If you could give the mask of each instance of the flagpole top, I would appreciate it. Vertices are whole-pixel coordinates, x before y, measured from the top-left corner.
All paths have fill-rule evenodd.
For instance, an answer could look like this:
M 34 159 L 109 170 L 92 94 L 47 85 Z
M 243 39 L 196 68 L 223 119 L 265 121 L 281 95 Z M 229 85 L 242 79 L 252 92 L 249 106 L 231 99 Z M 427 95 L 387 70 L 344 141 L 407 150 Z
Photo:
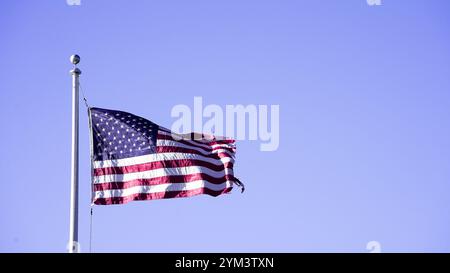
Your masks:
M 80 61 L 80 56 L 76 54 L 75 55 L 71 55 L 70 60 L 72 63 L 72 64 L 77 65 Z
M 72 55 L 71 54 L 70 59 L 71 63 L 74 64 L 74 68 L 70 71 L 72 75 L 77 75 L 81 74 L 81 70 L 76 67 L 76 66 L 80 61 L 80 56 L 76 54 Z

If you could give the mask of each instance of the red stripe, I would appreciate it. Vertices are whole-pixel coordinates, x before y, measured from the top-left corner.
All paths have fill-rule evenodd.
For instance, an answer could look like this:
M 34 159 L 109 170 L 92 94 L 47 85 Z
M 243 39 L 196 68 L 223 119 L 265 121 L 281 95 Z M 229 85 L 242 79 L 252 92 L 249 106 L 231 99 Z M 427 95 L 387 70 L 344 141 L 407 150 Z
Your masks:
M 211 152 L 205 153 L 207 152 L 201 152 L 197 150 L 187 148 L 171 146 L 157 146 L 156 148 L 156 152 L 159 153 L 177 153 L 175 152 L 182 153 L 187 153 L 200 155 L 211 158 L 216 159 L 218 159 L 228 157 L 232 157 L 234 156 L 234 152 L 223 152 L 215 153 Z
M 229 144 L 234 144 L 236 141 L 233 139 L 223 138 L 219 138 L 215 137 L 211 139 L 207 139 L 203 138 L 204 139 L 197 139 L 192 136 L 192 134 L 179 134 L 164 130 L 159 130 L 166 133 L 167 134 L 158 134 L 158 136 L 161 135 L 165 135 L 169 134 L 169 136 L 173 136 L 174 135 L 179 136 L 180 139 L 187 140 L 194 142 L 198 144 L 207 145 Z
M 102 198 L 95 199 L 94 202 L 97 206 L 98 205 L 125 204 L 131 201 L 148 200 L 163 199 L 170 198 L 174 198 L 189 197 L 202 194 L 207 194 L 213 196 L 218 196 L 222 194 L 230 192 L 232 189 L 232 187 L 226 188 L 220 191 L 215 191 L 205 187 L 200 189 L 181 191 L 171 191 L 155 193 L 147 193 L 149 194 L 139 193 L 130 195 L 122 197 Z
M 213 184 L 221 184 L 228 181 L 234 182 L 235 180 L 234 175 L 225 175 L 219 178 L 213 177 L 204 173 L 197 173 L 195 174 L 185 175 L 169 176 L 157 177 L 145 179 L 138 179 L 125 182 L 113 182 L 105 183 L 93 184 L 93 190 L 98 191 L 118 189 L 123 189 L 130 188 L 136 186 L 149 186 L 170 183 L 185 183 L 200 180 L 205 180 Z
M 156 138 L 163 140 L 168 140 L 175 141 L 179 143 L 194 147 L 199 148 L 205 151 L 205 152 L 209 152 L 215 150 L 223 149 L 227 150 L 231 152 L 235 152 L 235 148 L 231 147 L 212 147 L 209 145 L 213 145 L 215 144 L 205 143 L 205 145 L 200 145 L 191 140 L 178 140 L 169 135 L 158 134 L 158 137 Z M 210 147 L 205 147 L 206 144 L 208 146 Z
M 206 144 L 213 143 L 216 141 L 220 142 L 224 141 L 227 143 L 235 143 L 235 140 L 233 139 L 220 136 L 221 137 L 217 137 L 213 135 L 194 133 L 195 132 L 184 134 L 174 133 L 168 129 L 161 127 L 159 127 L 159 131 L 161 131 L 171 135 L 175 135 L 180 137 L 181 139 L 190 140 L 203 144 Z M 199 136 L 203 136 L 200 139 Z
M 213 145 L 231 144 L 234 144 L 235 142 L 235 140 L 229 139 L 217 140 L 205 141 L 197 140 L 193 139 L 195 140 L 191 140 L 200 144 Z
M 168 160 L 158 161 L 140 164 L 118 167 L 119 166 L 112 167 L 98 168 L 94 169 L 94 176 L 99 176 L 113 174 L 124 174 L 131 173 L 140 172 L 158 169 L 165 168 L 178 168 L 185 167 L 198 166 L 205 167 L 214 171 L 222 171 L 227 168 L 233 168 L 233 163 L 229 162 L 223 163 L 219 161 L 220 165 L 216 165 L 212 163 L 200 160 L 190 159 L 181 159 L 177 160 Z

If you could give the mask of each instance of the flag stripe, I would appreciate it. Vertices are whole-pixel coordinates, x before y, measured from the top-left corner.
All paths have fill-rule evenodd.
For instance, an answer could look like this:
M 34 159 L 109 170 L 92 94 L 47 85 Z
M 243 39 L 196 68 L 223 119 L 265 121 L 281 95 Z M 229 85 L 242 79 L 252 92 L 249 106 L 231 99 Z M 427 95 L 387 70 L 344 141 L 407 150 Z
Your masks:
M 170 160 L 187 159 L 185 160 L 193 159 L 205 161 L 213 164 L 220 165 L 226 162 L 234 162 L 234 159 L 226 153 L 219 154 L 219 159 L 216 155 L 210 156 L 205 156 L 200 153 L 178 152 L 162 152 L 160 153 L 150 154 L 136 157 L 113 160 L 97 161 L 93 162 L 94 169 L 95 168 L 122 167 L 126 166 L 135 165 L 159 161 L 167 160 L 172 159 Z
M 230 157 L 234 158 L 234 153 L 227 150 L 216 151 L 215 153 L 206 154 L 197 150 L 182 147 L 166 146 L 161 146 L 156 148 L 156 152 L 159 153 L 168 153 L 173 152 L 173 153 L 177 152 L 182 153 L 189 153 L 201 155 L 212 158 L 217 159 L 217 160 L 223 157 Z
M 149 193 L 153 193 L 173 191 L 184 191 L 195 190 L 201 188 L 206 188 L 210 189 L 214 191 L 221 191 L 226 188 L 231 187 L 231 183 L 229 181 L 219 184 L 213 184 L 207 181 L 203 180 L 199 180 L 186 183 L 180 183 L 162 184 L 146 186 L 137 186 L 124 189 L 115 189 L 99 191 L 95 191 L 95 198 L 108 198 L 124 196 L 132 195 L 142 193 L 148 194 Z
M 98 198 L 94 199 L 94 204 L 100 205 L 124 204 L 132 201 L 153 200 L 160 199 L 175 198 L 190 197 L 202 194 L 207 194 L 213 196 L 218 196 L 222 194 L 229 193 L 232 189 L 232 187 L 225 189 L 221 191 L 214 191 L 210 189 L 206 188 L 200 188 L 195 190 L 185 191 L 176 192 L 176 191 L 163 192 L 146 194 L 142 193 L 135 194 L 126 196 L 115 197 L 111 198 Z
M 201 160 L 192 159 L 188 160 L 184 159 L 176 160 L 170 160 L 165 160 L 140 164 L 121 167 L 118 166 L 116 167 L 98 168 L 94 170 L 94 175 L 99 176 L 115 174 L 126 174 L 138 172 L 141 172 L 163 168 L 174 168 L 191 167 L 198 166 L 205 167 L 211 170 L 216 171 L 221 171 L 225 168 L 233 168 L 233 162 L 223 162 L 219 165 Z
M 235 140 L 230 139 L 214 140 L 209 140 L 205 141 L 188 138 L 185 136 L 179 134 L 169 133 L 165 131 L 159 130 L 158 133 L 158 138 L 163 138 L 170 137 L 170 139 L 177 141 L 181 139 L 187 141 L 191 144 L 191 143 L 195 145 L 203 146 L 206 148 L 213 147 L 217 145 L 227 145 L 232 146 L 235 144 Z M 176 138 L 173 137 L 175 136 Z
M 172 168 L 162 168 L 158 169 L 132 173 L 122 174 L 114 174 L 98 176 L 93 176 L 93 183 L 101 183 L 116 182 L 121 181 L 125 182 L 138 179 L 146 179 L 155 177 L 159 177 L 171 175 L 188 175 L 198 173 L 205 173 L 215 178 L 219 178 L 227 174 L 233 175 L 233 169 L 229 168 L 223 168 L 222 170 L 216 171 L 210 169 L 206 167 L 198 166 L 188 166 L 190 167 Z
M 227 181 L 234 181 L 235 179 L 233 175 L 225 175 L 219 178 L 212 177 L 204 173 L 195 173 L 197 174 L 185 175 L 155 177 L 147 179 L 138 179 L 125 182 L 112 182 L 97 184 L 93 184 L 93 190 L 96 191 L 115 189 L 124 189 L 136 186 L 146 186 L 162 184 L 169 183 L 181 183 L 190 182 L 198 180 L 206 180 L 214 184 L 219 184 L 223 183 Z
M 191 149 L 196 150 L 206 155 L 216 153 L 220 151 L 221 152 L 227 151 L 231 153 L 235 153 L 234 152 L 233 148 L 229 147 L 218 147 L 209 149 L 209 150 L 204 148 L 188 144 L 182 141 L 169 140 L 165 139 L 158 139 L 157 142 L 157 147 L 164 146 L 179 147 L 183 148 L 187 148 Z

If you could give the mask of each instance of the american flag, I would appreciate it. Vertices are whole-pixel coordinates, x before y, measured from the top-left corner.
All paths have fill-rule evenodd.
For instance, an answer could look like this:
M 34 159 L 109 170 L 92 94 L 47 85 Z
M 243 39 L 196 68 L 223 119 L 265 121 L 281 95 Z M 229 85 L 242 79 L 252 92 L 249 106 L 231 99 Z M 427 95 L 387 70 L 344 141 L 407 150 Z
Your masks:
M 89 114 L 91 129 L 92 183 L 92 203 L 99 205 L 122 204 L 135 200 L 147 200 L 182 197 L 188 197 L 201 194 L 216 196 L 230 192 L 234 183 L 241 186 L 240 181 L 233 176 L 233 166 L 235 154 L 235 140 L 216 137 L 206 135 L 190 134 L 183 135 L 174 133 L 169 130 L 141 117 L 121 111 L 97 108 L 89 108 Z

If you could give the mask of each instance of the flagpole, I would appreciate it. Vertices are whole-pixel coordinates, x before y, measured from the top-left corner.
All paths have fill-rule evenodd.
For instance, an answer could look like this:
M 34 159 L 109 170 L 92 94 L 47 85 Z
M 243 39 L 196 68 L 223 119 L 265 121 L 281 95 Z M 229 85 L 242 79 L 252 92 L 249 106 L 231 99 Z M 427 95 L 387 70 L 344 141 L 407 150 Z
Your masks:
M 70 228 L 69 243 L 68 247 L 69 253 L 77 253 L 79 249 L 78 246 L 78 161 L 78 147 L 79 143 L 78 140 L 79 118 L 79 76 L 82 71 L 75 66 L 80 62 L 80 57 L 77 55 L 71 55 L 70 60 L 74 66 L 74 68 L 70 72 L 72 76 L 72 131 L 71 164 L 71 181 L 70 216 Z

